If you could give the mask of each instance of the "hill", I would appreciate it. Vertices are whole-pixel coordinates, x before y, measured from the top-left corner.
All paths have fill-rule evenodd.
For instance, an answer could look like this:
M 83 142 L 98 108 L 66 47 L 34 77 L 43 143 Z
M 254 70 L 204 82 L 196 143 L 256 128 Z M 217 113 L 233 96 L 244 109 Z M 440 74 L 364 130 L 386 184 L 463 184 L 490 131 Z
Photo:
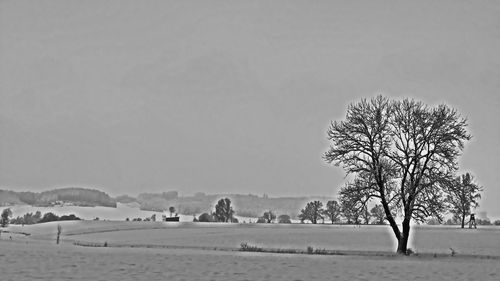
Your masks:
M 266 211 L 270 210 L 277 215 L 286 214 L 295 219 L 302 208 L 304 208 L 307 202 L 314 200 L 318 200 L 326 204 L 327 201 L 334 199 L 327 197 L 280 197 L 272 198 L 265 195 L 261 196 L 250 194 L 246 195 L 240 194 L 207 194 L 200 192 L 190 196 L 179 196 L 177 191 L 171 191 L 160 193 L 142 193 L 135 197 L 127 195 L 123 195 L 113 198 L 104 192 L 94 189 L 70 187 L 40 192 L 18 192 L 7 190 L 0 190 L 0 206 L 25 205 L 29 205 L 37 207 L 68 206 L 92 207 L 99 206 L 117 208 L 117 202 L 131 206 L 131 204 L 137 204 L 142 211 L 163 212 L 168 212 L 169 207 L 174 207 L 177 213 L 185 215 L 198 215 L 202 213 L 214 211 L 214 207 L 219 199 L 227 197 L 231 199 L 232 204 L 237 216 L 255 218 L 260 216 Z
M 208 195 L 200 192 L 192 196 L 187 196 L 181 197 L 174 191 L 159 193 L 141 193 L 135 200 L 140 206 L 141 210 L 161 212 L 167 211 L 171 206 L 175 208 L 177 212 L 186 215 L 199 215 L 200 213 L 213 211 L 215 205 L 219 199 L 227 197 L 231 199 L 236 215 L 244 217 L 259 217 L 266 211 L 272 210 L 275 214 L 287 214 L 294 218 L 296 218 L 300 211 L 309 201 L 316 200 L 322 201 L 325 205 L 328 200 L 334 199 L 327 197 L 283 197 L 271 198 L 267 196 L 258 197 L 260 196 L 250 194 L 246 195 L 238 194 L 212 194 Z M 130 203 L 134 198 L 126 195 L 116 197 L 117 202 L 124 203 Z
M 0 190 L 0 206 L 5 206 L 21 204 L 25 204 L 43 207 L 66 204 L 67 205 L 84 206 L 95 207 L 93 206 L 116 207 L 116 200 L 112 198 L 107 194 L 101 191 L 93 189 L 72 187 L 68 188 L 63 188 L 40 192 L 41 193 L 31 192 L 18 192 L 7 190 Z

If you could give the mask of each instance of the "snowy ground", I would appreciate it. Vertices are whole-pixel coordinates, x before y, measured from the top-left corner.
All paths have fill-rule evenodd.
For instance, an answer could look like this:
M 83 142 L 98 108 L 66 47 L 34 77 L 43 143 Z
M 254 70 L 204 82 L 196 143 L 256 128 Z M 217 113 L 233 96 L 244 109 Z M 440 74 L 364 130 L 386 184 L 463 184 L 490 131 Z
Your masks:
M 63 229 L 62 244 L 55 245 L 56 222 L 27 226 L 11 226 L 6 229 L 10 233 L 2 233 L 0 239 L 0 264 L 1 280 L 392 280 L 498 280 L 500 276 L 500 228 L 482 228 L 475 230 L 440 227 L 420 227 L 415 229 L 412 245 L 422 255 L 409 257 L 349 255 L 345 256 L 294 255 L 288 254 L 248 253 L 235 251 L 241 242 L 248 242 L 259 246 L 280 248 L 285 247 L 304 249 L 308 246 L 337 250 L 375 251 L 388 252 L 394 250 L 388 227 L 372 226 L 357 228 L 350 226 L 310 225 L 282 225 L 130 222 L 92 221 L 60 222 Z M 109 242 L 108 248 L 81 247 L 73 245 L 74 240 L 92 242 Z M 449 247 L 453 247 L 458 254 L 451 258 Z M 32 234 L 27 236 L 13 232 L 23 232 Z M 436 259 L 432 253 L 441 253 Z

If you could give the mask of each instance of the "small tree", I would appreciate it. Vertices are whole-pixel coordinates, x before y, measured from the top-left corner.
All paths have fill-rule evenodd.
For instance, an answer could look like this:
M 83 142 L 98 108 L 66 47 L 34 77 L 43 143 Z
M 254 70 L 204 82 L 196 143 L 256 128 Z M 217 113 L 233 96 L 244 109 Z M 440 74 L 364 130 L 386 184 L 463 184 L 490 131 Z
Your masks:
M 474 182 L 474 177 L 470 173 L 466 173 L 458 177 L 454 180 L 449 182 L 447 186 L 448 194 L 445 201 L 449 204 L 451 211 L 455 218 L 461 222 L 461 228 L 464 228 L 465 223 L 465 219 L 471 214 L 471 208 L 477 208 L 479 205 L 478 201 L 481 197 L 480 192 L 484 189 L 475 183 Z
M 10 208 L 7 208 L 3 210 L 1 215 L 0 224 L 1 227 L 5 227 L 8 226 L 9 222 L 9 218 L 12 217 L 12 212 Z
M 341 214 L 341 210 L 340 206 L 337 201 L 333 200 L 331 200 L 327 202 L 325 210 L 323 212 L 324 215 L 329 218 L 332 224 L 333 224 L 336 222 L 338 222 Z
M 385 224 L 385 214 L 384 210 L 381 205 L 377 204 L 370 210 L 372 216 L 376 219 L 375 223 L 381 225 Z
M 218 222 L 231 222 L 233 217 L 234 211 L 231 206 L 231 200 L 228 198 L 223 198 L 225 199 L 220 199 L 215 207 L 215 217 Z
M 347 200 L 342 197 L 338 200 L 340 201 L 341 210 L 342 214 L 345 219 L 347 224 L 359 224 L 360 222 L 361 210 L 363 210 L 359 207 L 356 207 L 353 203 L 352 201 Z
M 266 211 L 268 212 L 264 212 L 263 217 L 266 222 L 267 223 L 271 223 L 276 219 L 276 215 L 270 211 Z
M 299 213 L 299 217 L 302 221 L 306 220 L 310 220 L 312 224 L 316 224 L 318 220 L 322 218 L 322 214 L 323 212 L 322 208 L 323 206 L 322 202 L 318 201 L 314 201 L 307 203 L 306 208 L 302 209 L 300 215 Z
M 278 217 L 278 223 L 288 224 L 291 223 L 291 219 L 289 215 L 283 214 Z
M 175 213 L 176 210 L 175 207 L 171 206 L 170 208 L 169 206 L 170 217 L 172 217 L 173 213 Z

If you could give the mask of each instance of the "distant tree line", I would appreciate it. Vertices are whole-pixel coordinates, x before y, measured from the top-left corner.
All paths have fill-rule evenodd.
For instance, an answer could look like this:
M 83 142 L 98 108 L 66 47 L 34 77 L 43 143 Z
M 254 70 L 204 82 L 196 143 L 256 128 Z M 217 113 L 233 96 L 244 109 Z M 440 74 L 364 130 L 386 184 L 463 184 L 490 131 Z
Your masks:
M 368 183 L 359 177 L 339 190 L 338 202 L 334 200 L 328 201 L 325 209 L 321 201 L 314 201 L 307 203 L 306 207 L 300 211 L 299 218 L 302 222 L 309 221 L 313 224 L 326 219 L 332 223 L 359 224 L 387 224 L 387 217 L 384 209 L 381 204 L 370 205 L 371 201 L 369 196 L 364 192 Z M 474 176 L 469 173 L 465 173 L 453 179 L 448 181 L 443 184 L 447 190 L 447 194 L 440 206 L 440 210 L 434 210 L 435 214 L 419 221 L 432 225 L 440 224 L 459 225 L 463 228 L 468 221 L 472 209 L 479 206 L 478 200 L 481 198 L 480 192 L 484 189 L 474 182 Z M 500 221 L 490 222 L 489 219 L 484 218 L 475 220 L 478 225 L 500 225 Z M 397 216 L 397 211 L 395 206 L 389 209 L 393 216 Z M 453 216 L 445 222 L 443 217 L 448 214 Z
M 349 202 L 344 196 L 339 199 L 340 203 L 335 200 L 331 200 L 327 202 L 325 207 L 323 207 L 323 203 L 319 201 L 312 201 L 307 203 L 305 207 L 300 212 L 298 217 L 303 224 L 307 221 L 313 224 L 328 221 L 332 224 L 385 224 L 385 215 L 381 206 L 379 205 L 374 205 L 368 212 L 368 207 L 357 208 L 353 207 L 353 202 Z
M 2 211 L 0 222 L 0 224 L 3 228 L 9 224 L 22 225 L 29 225 L 33 224 L 49 222 L 54 221 L 61 221 L 82 220 L 73 214 L 67 215 L 58 216 L 51 212 L 46 213 L 42 215 L 40 211 L 34 213 L 27 213 L 22 216 L 19 216 L 15 218 L 10 219 L 12 216 L 12 212 L 9 207 Z
M 197 220 L 195 217 L 195 222 L 231 222 L 236 223 L 239 221 L 234 216 L 235 211 L 233 209 L 231 205 L 231 200 L 228 198 L 224 198 L 219 200 L 215 206 L 215 211 L 208 213 L 204 213 L 199 216 Z

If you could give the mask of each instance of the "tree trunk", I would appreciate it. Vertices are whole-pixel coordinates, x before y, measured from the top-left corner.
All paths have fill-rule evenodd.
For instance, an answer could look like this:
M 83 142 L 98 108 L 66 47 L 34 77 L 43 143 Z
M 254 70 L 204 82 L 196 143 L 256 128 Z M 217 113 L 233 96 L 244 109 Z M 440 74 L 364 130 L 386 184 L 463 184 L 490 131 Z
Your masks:
M 399 239 L 398 240 L 398 244 L 397 253 L 402 254 L 407 254 L 407 246 L 409 237 L 410 227 L 410 219 L 405 218 L 402 225 L 403 227 L 403 231 Z
M 465 223 L 465 216 L 463 213 L 461 223 L 461 227 L 463 230 Z
M 399 242 L 401 239 L 401 233 L 397 225 L 395 220 L 390 211 L 389 205 L 388 204 L 386 200 L 382 197 L 381 201 L 386 217 L 385 217 L 389 223 L 389 224 L 392 229 L 395 236 L 398 241 L 398 251 L 399 249 Z

